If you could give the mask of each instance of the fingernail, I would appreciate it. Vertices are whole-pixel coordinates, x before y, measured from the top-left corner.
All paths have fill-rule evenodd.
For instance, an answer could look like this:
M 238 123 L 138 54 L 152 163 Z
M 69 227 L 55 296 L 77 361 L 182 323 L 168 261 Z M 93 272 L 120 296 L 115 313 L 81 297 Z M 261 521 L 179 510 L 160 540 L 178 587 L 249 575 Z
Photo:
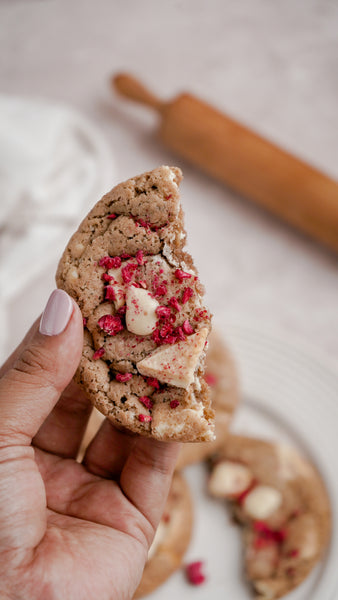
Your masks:
M 73 305 L 70 297 L 64 290 L 57 289 L 52 292 L 49 298 L 46 306 L 40 321 L 39 332 L 45 335 L 51 336 L 60 334 L 66 327 L 70 319 L 73 309 Z

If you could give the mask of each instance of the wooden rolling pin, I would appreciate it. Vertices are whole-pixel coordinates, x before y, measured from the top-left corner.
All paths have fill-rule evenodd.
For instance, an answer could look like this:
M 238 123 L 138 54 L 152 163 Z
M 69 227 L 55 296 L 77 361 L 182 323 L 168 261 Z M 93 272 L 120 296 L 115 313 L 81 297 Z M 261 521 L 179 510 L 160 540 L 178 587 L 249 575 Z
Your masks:
M 130 99 L 155 109 L 162 116 L 159 132 L 160 137 L 167 146 L 192 163 L 241 194 L 255 202 L 338 252 L 338 183 L 316 169 L 281 149 L 192 95 L 184 93 L 169 102 L 161 101 L 150 92 L 138 81 L 127 74 L 119 74 L 112 79 L 112 84 L 119 93 Z

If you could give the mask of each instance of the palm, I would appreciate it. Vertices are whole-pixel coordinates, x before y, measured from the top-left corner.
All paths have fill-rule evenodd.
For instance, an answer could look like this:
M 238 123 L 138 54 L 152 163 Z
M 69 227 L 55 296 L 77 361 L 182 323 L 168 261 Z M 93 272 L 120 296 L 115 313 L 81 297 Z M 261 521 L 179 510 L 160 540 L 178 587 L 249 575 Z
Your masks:
M 166 462 L 172 462 L 177 449 L 164 444 L 118 432 L 106 421 L 87 451 L 83 463 L 79 464 L 74 460 L 90 410 L 87 401 L 72 383 L 34 438 L 35 451 L 27 456 L 28 447 L 23 446 L 23 454 L 18 450 L 16 470 L 10 478 L 9 495 L 18 499 L 17 513 L 25 507 L 23 518 L 19 523 L 20 549 L 20 578 L 14 568 L 12 576 L 19 581 L 15 585 L 15 598 L 52 600 L 57 599 L 78 600 L 119 600 L 131 598 L 141 576 L 154 530 L 162 511 L 169 482 L 165 482 Z

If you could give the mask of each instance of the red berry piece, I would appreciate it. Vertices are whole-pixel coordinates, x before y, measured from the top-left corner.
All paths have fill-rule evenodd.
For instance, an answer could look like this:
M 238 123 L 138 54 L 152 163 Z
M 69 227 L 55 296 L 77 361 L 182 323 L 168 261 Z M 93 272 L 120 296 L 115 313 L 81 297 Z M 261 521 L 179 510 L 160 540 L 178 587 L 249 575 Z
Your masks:
M 113 316 L 108 314 L 101 317 L 98 321 L 98 325 L 103 331 L 109 335 L 114 336 L 122 330 L 123 330 L 123 325 L 119 316 Z

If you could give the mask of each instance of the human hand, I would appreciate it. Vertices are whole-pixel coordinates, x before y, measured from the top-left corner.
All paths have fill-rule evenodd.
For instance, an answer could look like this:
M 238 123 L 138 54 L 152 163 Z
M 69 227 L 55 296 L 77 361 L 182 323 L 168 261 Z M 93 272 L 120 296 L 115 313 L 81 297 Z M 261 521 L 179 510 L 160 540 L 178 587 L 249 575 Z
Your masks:
M 71 380 L 81 357 L 83 334 L 82 316 L 78 307 L 65 292 L 58 290 L 50 297 L 38 332 L 38 322 L 34 325 L 22 343 L 0 371 L 0 597 L 5 600 L 123 600 L 131 598 L 140 580 L 150 544 L 163 510 L 179 448 L 179 444 L 159 442 L 118 431 L 106 419 L 87 451 L 81 465 L 75 459 L 92 408 L 83 393 Z

